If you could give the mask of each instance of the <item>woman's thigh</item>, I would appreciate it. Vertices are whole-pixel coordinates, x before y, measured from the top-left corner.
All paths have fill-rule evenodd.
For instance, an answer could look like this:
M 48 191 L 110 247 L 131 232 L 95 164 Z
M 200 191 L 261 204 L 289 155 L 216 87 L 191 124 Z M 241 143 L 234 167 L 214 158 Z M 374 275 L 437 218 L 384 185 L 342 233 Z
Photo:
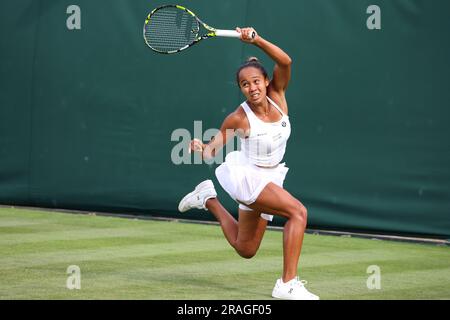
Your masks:
M 298 211 L 303 206 L 300 201 L 295 198 L 287 191 L 283 188 L 273 183 L 269 183 L 261 192 L 258 197 L 254 203 L 247 206 L 257 212 L 262 212 L 275 215 L 281 216 L 286 218 L 290 218 L 291 214 Z

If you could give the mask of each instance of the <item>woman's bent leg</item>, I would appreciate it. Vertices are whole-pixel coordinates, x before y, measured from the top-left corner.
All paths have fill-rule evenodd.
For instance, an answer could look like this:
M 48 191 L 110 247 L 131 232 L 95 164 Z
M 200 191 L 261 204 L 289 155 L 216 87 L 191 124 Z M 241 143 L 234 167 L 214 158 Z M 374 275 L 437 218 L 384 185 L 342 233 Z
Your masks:
M 234 249 L 244 258 L 250 258 L 255 255 L 259 247 L 268 222 L 260 217 L 260 212 L 239 210 L 239 220 L 237 221 L 220 203 L 216 197 L 212 199 L 207 200 L 206 207 L 216 218 L 219 222 L 223 232 L 227 240 Z

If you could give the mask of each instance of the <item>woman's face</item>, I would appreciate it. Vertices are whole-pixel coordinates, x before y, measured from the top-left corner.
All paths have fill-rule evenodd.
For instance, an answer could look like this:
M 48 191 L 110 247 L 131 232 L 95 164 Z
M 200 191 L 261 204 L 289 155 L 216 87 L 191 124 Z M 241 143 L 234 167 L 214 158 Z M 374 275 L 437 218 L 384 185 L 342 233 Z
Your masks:
M 239 84 L 242 92 L 250 103 L 255 104 L 259 104 L 263 102 L 266 98 L 267 88 L 269 84 L 269 80 L 266 78 L 264 76 L 260 70 L 254 67 L 248 67 L 241 70 L 239 74 Z

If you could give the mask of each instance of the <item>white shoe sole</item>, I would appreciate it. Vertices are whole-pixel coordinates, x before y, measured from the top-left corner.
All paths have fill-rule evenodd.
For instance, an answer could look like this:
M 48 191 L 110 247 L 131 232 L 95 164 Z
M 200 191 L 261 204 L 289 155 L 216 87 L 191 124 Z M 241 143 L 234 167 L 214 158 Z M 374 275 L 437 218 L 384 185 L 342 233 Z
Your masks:
M 285 296 L 281 294 L 278 294 L 273 292 L 272 295 L 273 298 L 285 300 L 319 300 L 321 299 L 317 296 L 310 294 L 307 296 L 305 296 L 301 299 L 296 298 L 291 296 Z

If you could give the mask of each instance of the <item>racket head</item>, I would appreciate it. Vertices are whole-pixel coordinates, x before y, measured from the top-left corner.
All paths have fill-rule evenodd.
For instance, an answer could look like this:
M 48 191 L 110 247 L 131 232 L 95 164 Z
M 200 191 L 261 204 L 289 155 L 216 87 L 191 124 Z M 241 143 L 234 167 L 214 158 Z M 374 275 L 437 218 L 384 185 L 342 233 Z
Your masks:
M 199 37 L 200 25 L 200 21 L 190 10 L 178 5 L 164 5 L 153 10 L 147 17 L 144 24 L 143 33 L 145 43 L 153 50 L 159 53 L 170 54 L 179 52 L 193 45 L 203 38 Z

